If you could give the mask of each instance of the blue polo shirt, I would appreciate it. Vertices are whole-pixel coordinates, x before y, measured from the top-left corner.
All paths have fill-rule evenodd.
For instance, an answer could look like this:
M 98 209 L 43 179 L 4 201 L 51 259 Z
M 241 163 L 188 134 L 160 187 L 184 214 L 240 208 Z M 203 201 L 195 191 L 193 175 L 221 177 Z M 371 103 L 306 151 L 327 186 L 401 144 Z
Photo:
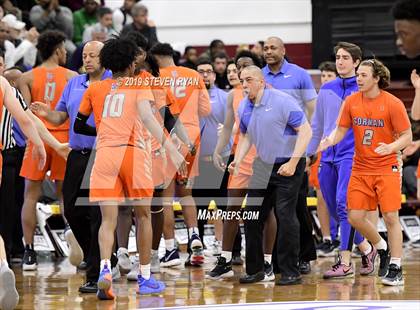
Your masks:
M 218 137 L 217 128 L 219 124 L 224 124 L 225 117 L 226 113 L 227 101 L 228 93 L 215 86 L 209 90 L 209 94 L 211 107 L 211 113 L 206 117 L 200 118 L 201 138 L 200 152 L 200 156 L 207 156 L 213 154 L 217 143 Z M 222 156 L 229 156 L 233 141 L 231 138 L 229 143 L 222 152 Z
M 259 105 L 255 106 L 246 96 L 239 105 L 238 114 L 240 121 L 239 125 L 241 133 L 248 134 L 252 142 L 256 147 L 258 156 L 265 162 L 269 164 L 278 163 L 282 163 L 288 161 L 292 155 L 295 147 L 297 136 L 297 132 L 293 129 L 300 126 L 306 122 L 306 118 L 304 113 L 296 101 L 293 97 L 279 90 L 266 88 Z
M 88 74 L 83 74 L 78 76 L 77 76 L 68 81 L 60 99 L 55 107 L 57 111 L 65 112 L 68 114 L 70 121 L 69 144 L 70 148 L 75 150 L 92 149 L 95 142 L 95 137 L 86 136 L 84 135 L 76 134 L 73 129 L 76 116 L 79 110 L 80 103 L 85 92 L 89 85 Z M 112 71 L 106 70 L 102 76 L 101 81 L 112 76 Z M 93 115 L 91 114 L 87 122 L 91 126 L 95 126 Z
M 285 58 L 279 72 L 275 73 L 272 73 L 267 64 L 262 70 L 266 83 L 270 84 L 273 88 L 281 90 L 285 92 L 294 97 L 303 111 L 307 110 L 306 109 L 306 102 L 316 98 L 317 94 L 310 76 L 306 70 L 294 64 L 288 63 Z

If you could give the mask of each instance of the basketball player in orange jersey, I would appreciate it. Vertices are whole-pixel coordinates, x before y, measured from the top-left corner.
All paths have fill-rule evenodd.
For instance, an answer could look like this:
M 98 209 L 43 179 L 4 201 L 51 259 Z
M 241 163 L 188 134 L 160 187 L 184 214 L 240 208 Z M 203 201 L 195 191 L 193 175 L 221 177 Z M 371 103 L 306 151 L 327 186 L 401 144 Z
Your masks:
M 239 123 L 237 112 L 239 105 L 243 98 L 243 92 L 239 78 L 240 74 L 244 68 L 253 65 L 259 65 L 259 61 L 257 57 L 248 51 L 244 51 L 236 56 L 236 64 L 228 66 L 228 78 L 233 88 L 229 95 L 228 99 L 226 116 L 224 125 L 217 144 L 213 157 L 214 164 L 217 169 L 224 170 L 226 167 L 220 155 L 232 134 L 235 135 L 233 151 L 239 143 L 239 133 L 238 129 Z M 215 279 L 230 277 L 234 275 L 232 266 L 238 259 L 235 237 L 240 223 L 236 220 L 226 220 L 223 224 L 222 252 L 214 269 L 209 272 L 208 277 Z M 230 175 L 228 187 L 228 210 L 233 211 L 239 211 L 248 188 L 250 178 L 252 175 L 252 167 L 256 154 L 256 148 L 253 146 L 242 162 L 237 175 Z M 263 281 L 274 281 L 274 276 L 271 261 L 276 232 L 276 220 L 272 211 L 266 222 L 264 234 L 264 253 L 265 277 Z
M 4 77 L 0 76 L 0 111 L 3 111 L 3 104 L 16 120 L 26 136 L 30 140 L 33 145 L 31 152 L 26 156 L 33 158 L 33 160 L 37 162 L 35 169 L 43 169 L 46 161 L 46 154 L 44 145 L 33 123 L 26 112 L 24 112 L 20 104 L 15 96 L 15 92 Z M 15 277 L 13 271 L 9 268 L 6 256 L 3 238 L 0 235 L 0 309 L 14 309 L 18 303 L 19 300 L 19 296 L 15 286 Z M 1 178 L 2 158 L 0 153 L 0 182 Z M 0 150 L 1 148 L 1 140 L 0 142 Z
M 349 223 L 375 246 L 380 256 L 379 276 L 382 277 L 382 283 L 386 285 L 403 285 L 404 281 L 401 267 L 402 245 L 402 235 L 398 212 L 401 207 L 401 178 L 399 164 L 397 160 L 397 153 L 412 142 L 412 135 L 410 122 L 404 105 L 398 98 L 383 90 L 390 84 L 390 72 L 380 61 L 374 59 L 363 61 L 357 71 L 357 83 L 360 91 L 346 98 L 339 116 L 336 129 L 321 143 L 320 151 L 341 141 L 349 128 L 353 128 L 355 141 L 355 153 L 351 176 L 348 188 Z M 377 230 L 367 218 L 367 212 L 376 209 L 379 203 L 387 229 L 389 244 L 380 236 Z
M 150 51 L 157 61 L 160 69 L 160 77 L 162 81 L 169 80 L 171 83 L 172 92 L 176 99 L 176 104 L 181 112 L 179 118 L 188 133 L 189 139 L 195 144 L 182 149 L 184 155 L 188 163 L 188 179 L 182 178 L 178 175 L 174 177 L 173 181 L 169 185 L 164 195 L 172 198 L 175 191 L 180 198 L 180 202 L 183 208 L 184 219 L 188 230 L 189 241 L 188 248 L 189 255 L 185 265 L 193 265 L 197 266 L 203 264 L 204 260 L 203 251 L 203 244 L 198 234 L 197 211 L 194 200 L 192 196 L 192 188 L 194 179 L 198 174 L 198 160 L 195 160 L 197 155 L 195 150 L 199 145 L 200 136 L 199 117 L 208 116 L 211 110 L 210 102 L 207 90 L 202 79 L 196 71 L 185 67 L 175 66 L 173 58 L 174 52 L 172 48 L 169 44 L 157 43 Z M 164 209 L 164 234 L 166 250 L 165 256 L 161 259 L 161 266 L 167 267 L 176 265 L 180 263 L 179 254 L 174 243 L 174 216 L 171 204 Z
M 175 167 L 180 167 L 181 175 L 186 175 L 185 161 L 170 140 L 166 139 L 163 131 L 154 117 L 150 104 L 154 99 L 149 87 L 138 85 L 134 87 L 129 82 L 134 73 L 138 49 L 134 42 L 126 39 L 112 39 L 106 42 L 100 53 L 100 62 L 103 67 L 113 72 L 113 77 L 90 85 L 83 97 L 74 127 L 75 132 L 80 134 L 95 135 L 96 129 L 86 124 L 89 116 L 93 111 L 97 133 L 97 152 L 91 176 L 90 201 L 99 202 L 102 215 L 102 222 L 99 234 L 99 240 L 101 256 L 101 271 L 98 282 L 98 291 L 97 295 L 99 299 L 115 299 L 111 288 L 112 280 L 110 269 L 110 259 L 114 242 L 114 233 L 117 225 L 118 207 L 126 198 L 128 204 L 134 206 L 135 215 L 139 228 L 137 232 L 137 243 L 140 248 L 140 265 L 138 279 L 138 294 L 160 293 L 166 287 L 163 283 L 154 279 L 151 275 L 150 264 L 152 233 L 150 214 L 150 205 L 153 192 L 153 182 L 151 173 L 150 136 L 148 129 L 169 153 Z
M 54 109 L 68 80 L 78 74 L 63 67 L 66 61 L 66 51 L 64 46 L 65 36 L 61 32 L 55 31 L 46 31 L 39 38 L 37 47 L 43 60 L 42 64 L 34 69 L 23 74 L 18 85 L 20 91 L 24 99 L 27 104 L 37 101 L 43 102 L 49 105 L 51 109 Z M 36 204 L 41 194 L 41 186 L 47 172 L 51 172 L 50 178 L 55 181 L 57 195 L 62 202 L 62 181 L 64 177 L 66 162 L 57 153 L 48 146 L 46 146 L 47 158 L 46 164 L 42 170 L 37 170 L 35 161 L 30 157 L 26 157 L 23 161 L 20 175 L 26 179 L 24 202 L 22 212 L 22 223 L 24 239 L 26 246 L 23 261 L 23 270 L 36 270 L 37 266 L 37 261 L 36 254 L 33 247 L 33 240 L 36 223 Z M 41 118 L 47 128 L 56 139 L 60 142 L 68 142 L 69 121 L 60 126 L 54 126 Z M 66 238 L 72 246 L 70 250 L 71 255 L 79 258 L 73 260 L 81 262 L 83 255 L 80 247 L 74 237 L 71 230 L 66 230 Z M 33 146 L 30 142 L 26 149 L 31 150 Z

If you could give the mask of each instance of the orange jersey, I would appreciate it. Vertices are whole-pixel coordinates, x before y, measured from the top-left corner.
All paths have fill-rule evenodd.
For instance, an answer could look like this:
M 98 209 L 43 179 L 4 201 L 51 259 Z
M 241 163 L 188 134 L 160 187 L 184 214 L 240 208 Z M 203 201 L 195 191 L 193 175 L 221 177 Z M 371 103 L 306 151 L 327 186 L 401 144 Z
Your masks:
M 244 97 L 243 94 L 243 90 L 240 85 L 233 90 L 233 107 L 236 125 L 237 129 L 237 133 L 234 138 L 234 144 L 233 149 L 235 150 L 239 141 L 240 132 L 239 127 L 240 122 L 238 113 L 238 109 L 240 104 Z M 239 168 L 239 173 L 247 175 L 252 175 L 253 171 L 252 170 L 252 166 L 257 153 L 256 149 L 254 145 L 252 145 L 249 151 L 243 160 Z
M 150 134 L 143 125 L 139 117 L 137 104 L 143 100 L 153 101 L 154 99 L 150 89 L 146 87 L 136 88 L 125 86 L 124 80 L 120 81 L 110 78 L 90 84 L 84 95 L 79 110 L 80 114 L 89 115 L 93 112 L 97 131 L 97 149 L 107 146 L 119 146 L 128 145 L 137 146 L 145 149 L 149 149 L 150 139 Z
M 396 153 L 384 156 L 376 153 L 375 150 L 381 142 L 387 144 L 394 142 L 396 137 L 403 131 L 410 129 L 410 122 L 404 105 L 400 99 L 385 91 L 381 90 L 377 97 L 372 99 L 364 97 L 360 91 L 346 98 L 338 122 L 338 126 L 349 128 L 353 128 L 355 141 L 355 153 L 353 167 L 353 174 L 364 175 L 389 175 L 399 171 L 399 166 Z
M 51 110 L 55 110 L 56 105 L 66 85 L 67 81 L 67 75 L 69 70 L 63 67 L 59 66 L 53 69 L 48 69 L 44 67 L 37 67 L 32 70 L 33 78 L 32 86 L 31 91 L 31 96 L 32 102 L 38 101 L 46 103 L 50 106 Z M 49 130 L 69 130 L 69 120 L 68 120 L 60 126 L 56 126 L 48 122 L 41 117 L 39 117 L 44 123 Z
M 166 87 L 160 84 L 159 79 L 155 77 L 148 72 L 143 70 L 137 77 L 140 81 L 138 84 L 142 82 L 146 85 L 150 85 L 154 100 L 151 106 L 154 113 L 155 117 L 161 126 L 163 130 L 167 133 L 164 127 L 164 121 L 161 116 L 159 110 L 164 107 L 168 106 L 172 114 L 179 114 L 179 111 L 176 106 L 176 101 L 171 91 Z M 155 151 L 161 148 L 161 144 L 152 136 L 152 151 Z
M 200 132 L 199 118 L 204 117 L 209 115 L 211 111 L 211 107 L 208 92 L 202 79 L 196 71 L 185 67 L 175 66 L 172 66 L 160 69 L 160 77 L 163 85 L 170 84 L 172 94 L 174 95 L 176 102 L 174 109 L 176 109 L 180 112 L 179 119 L 184 126 L 192 142 L 194 143 L 199 140 Z M 168 81 L 171 83 L 166 83 Z

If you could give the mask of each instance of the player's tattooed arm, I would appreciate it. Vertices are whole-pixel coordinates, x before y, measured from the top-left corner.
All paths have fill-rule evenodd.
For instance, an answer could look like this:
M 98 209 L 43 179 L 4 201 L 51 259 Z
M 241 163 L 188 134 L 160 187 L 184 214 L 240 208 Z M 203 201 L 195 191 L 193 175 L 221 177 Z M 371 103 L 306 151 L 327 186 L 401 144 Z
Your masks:
M 74 127 L 74 131 L 75 133 L 89 136 L 95 136 L 97 135 L 96 128 L 91 126 L 87 124 L 87 121 L 89 117 L 81 113 L 78 113 L 75 120 Z

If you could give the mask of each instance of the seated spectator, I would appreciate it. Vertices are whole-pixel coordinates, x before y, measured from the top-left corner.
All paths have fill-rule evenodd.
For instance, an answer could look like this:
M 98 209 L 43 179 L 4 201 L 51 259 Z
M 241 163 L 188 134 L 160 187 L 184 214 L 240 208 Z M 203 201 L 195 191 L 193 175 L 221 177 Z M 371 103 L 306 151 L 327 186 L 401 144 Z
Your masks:
M 133 23 L 125 25 L 122 30 L 120 34 L 124 34 L 130 31 L 134 30 L 139 32 L 148 39 L 149 48 L 158 42 L 157 36 L 156 27 L 152 21 L 148 21 L 148 11 L 147 7 L 140 3 L 136 3 L 132 8 L 131 12 L 133 19 Z
M 133 21 L 131 11 L 133 7 L 140 0 L 124 0 L 124 5 L 120 8 L 115 9 L 113 13 L 113 22 L 114 28 L 117 32 L 121 32 L 121 31 L 125 25 L 131 24 Z
M 216 78 L 215 83 L 217 87 L 223 90 L 226 90 L 231 89 L 231 85 L 230 85 L 228 80 L 226 71 L 227 67 L 228 59 L 227 55 L 223 52 L 218 52 L 220 53 L 215 54 L 214 58 L 213 63 L 214 70 L 216 74 Z
M 188 46 L 185 48 L 184 55 L 184 59 L 180 63 L 181 66 L 187 67 L 191 69 L 196 70 L 198 57 L 197 56 L 197 51 L 194 47 L 190 46 Z
M 118 33 L 114 30 L 113 26 L 112 15 L 112 10 L 106 7 L 102 7 L 97 10 L 98 21 L 100 21 L 93 25 L 86 28 L 83 34 L 83 43 L 93 40 L 94 35 L 101 32 L 105 38 L 99 41 L 105 41 L 112 37 L 112 35 L 117 35 Z
M 18 21 L 14 15 L 9 14 L 4 17 L 0 23 L 0 49 L 5 53 L 5 68 L 7 69 L 19 65 L 23 67 L 31 67 L 35 64 L 36 58 L 36 49 L 35 44 L 39 35 L 35 28 L 33 28 L 27 32 L 23 40 L 19 39 L 20 33 L 25 26 L 25 23 Z
M 260 61 L 263 65 L 264 67 L 266 64 L 263 55 L 263 53 L 264 41 L 257 41 L 253 46 L 251 49 L 251 53 L 252 52 L 260 58 Z
M 73 13 L 74 33 L 73 38 L 74 44 L 78 45 L 82 43 L 82 39 L 83 33 L 87 27 L 94 24 L 98 21 L 97 18 L 97 10 L 100 5 L 100 0 L 84 0 L 84 7 L 79 10 Z
M 15 15 L 20 21 L 22 18 L 22 13 L 20 9 L 16 6 L 15 7 L 16 3 L 12 3 L 12 1 L 8 0 L 0 0 L 0 6 L 2 7 L 4 16 L 5 15 L 10 14 Z
M 211 60 L 212 61 L 214 60 L 214 56 L 218 53 L 223 52 L 225 53 L 225 46 L 223 41 L 219 39 L 214 39 L 210 44 L 209 49 L 208 49 L 198 57 L 201 59 L 202 58 L 206 58 Z
M 66 36 L 65 47 L 68 53 L 72 54 L 76 48 L 76 47 L 72 41 L 73 37 L 73 17 L 72 12 L 69 8 L 59 5 L 59 0 L 38 0 L 38 5 L 33 6 L 30 12 L 30 20 L 33 26 L 36 27 L 37 31 L 41 33 L 47 30 L 58 30 L 63 32 Z

